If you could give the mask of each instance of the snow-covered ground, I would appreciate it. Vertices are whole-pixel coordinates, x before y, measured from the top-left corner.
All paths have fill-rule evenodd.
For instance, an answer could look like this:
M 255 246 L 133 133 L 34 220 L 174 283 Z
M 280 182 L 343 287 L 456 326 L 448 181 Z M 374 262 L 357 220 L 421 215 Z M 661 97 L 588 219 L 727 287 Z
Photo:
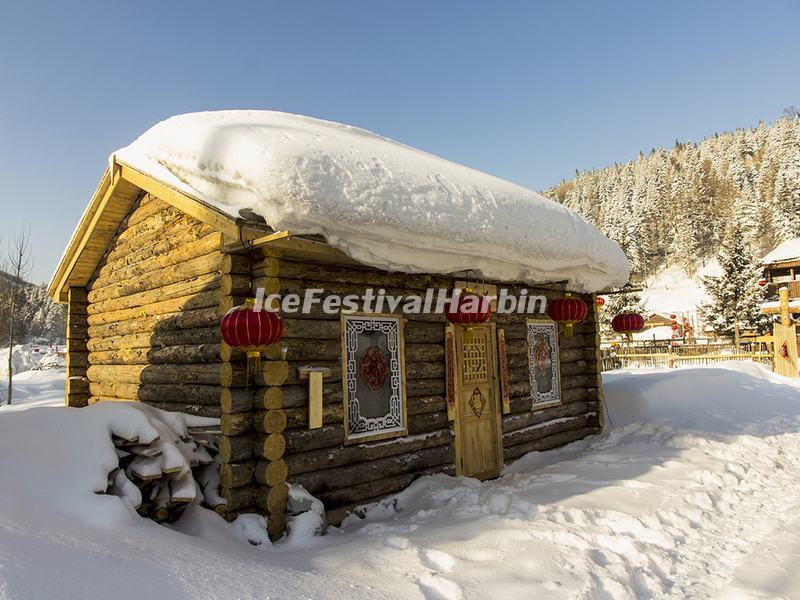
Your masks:
M 108 432 L 130 424 L 122 417 L 123 405 L 85 409 L 37 408 L 0 416 L 0 597 L 19 598 L 405 598 L 768 598 L 800 596 L 800 447 L 800 386 L 751 364 L 727 364 L 718 367 L 607 373 L 604 386 L 612 425 L 606 433 L 551 452 L 531 454 L 511 465 L 500 478 L 487 482 L 441 475 L 425 478 L 370 511 L 364 520 L 354 518 L 320 538 L 296 536 L 292 544 L 252 547 L 230 526 L 210 511 L 193 507 L 172 529 L 140 518 L 115 497 L 94 494 L 115 459 Z
M 0 411 L 13 411 L 34 406 L 58 406 L 64 403 L 65 362 L 63 346 L 51 346 L 32 344 L 14 345 L 12 356 L 13 381 L 12 406 L 7 406 L 8 348 L 0 349 Z

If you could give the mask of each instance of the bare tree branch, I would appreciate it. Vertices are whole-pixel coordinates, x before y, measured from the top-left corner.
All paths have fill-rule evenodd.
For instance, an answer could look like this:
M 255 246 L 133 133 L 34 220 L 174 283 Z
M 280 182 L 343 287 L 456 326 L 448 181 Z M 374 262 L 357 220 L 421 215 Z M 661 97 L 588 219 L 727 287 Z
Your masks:
M 14 327 L 19 305 L 22 300 L 22 293 L 26 278 L 30 274 L 33 264 L 30 252 L 30 228 L 23 225 L 20 230 L 10 242 L 8 252 L 8 261 L 10 280 L 9 285 L 8 336 L 8 385 L 6 402 L 11 405 L 13 388 L 13 362 L 12 357 L 14 338 Z

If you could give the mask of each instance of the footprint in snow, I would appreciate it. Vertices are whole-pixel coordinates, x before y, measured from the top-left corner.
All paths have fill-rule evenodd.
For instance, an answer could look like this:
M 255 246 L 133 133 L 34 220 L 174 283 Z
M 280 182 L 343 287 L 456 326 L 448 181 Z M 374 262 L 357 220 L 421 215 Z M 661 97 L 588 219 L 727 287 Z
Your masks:
M 424 549 L 420 551 L 420 558 L 423 564 L 434 571 L 443 572 L 450 572 L 455 563 L 455 558 L 451 555 L 442 551 L 434 549 Z
M 427 600 L 462 600 L 463 596 L 463 592 L 460 586 L 455 582 L 435 573 L 426 573 L 419 578 L 417 584 Z

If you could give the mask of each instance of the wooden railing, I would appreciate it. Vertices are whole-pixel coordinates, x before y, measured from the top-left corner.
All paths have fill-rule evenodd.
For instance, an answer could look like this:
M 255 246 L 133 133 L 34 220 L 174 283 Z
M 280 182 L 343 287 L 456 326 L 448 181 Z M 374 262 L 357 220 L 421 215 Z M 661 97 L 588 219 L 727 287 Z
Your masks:
M 756 362 L 772 367 L 773 352 L 763 344 L 742 344 L 738 348 L 732 344 L 687 344 L 678 346 L 666 345 L 622 345 L 616 349 L 603 351 L 602 366 L 604 371 L 622 368 L 632 368 L 661 367 L 672 368 L 684 365 L 696 366 L 714 364 L 725 361 Z

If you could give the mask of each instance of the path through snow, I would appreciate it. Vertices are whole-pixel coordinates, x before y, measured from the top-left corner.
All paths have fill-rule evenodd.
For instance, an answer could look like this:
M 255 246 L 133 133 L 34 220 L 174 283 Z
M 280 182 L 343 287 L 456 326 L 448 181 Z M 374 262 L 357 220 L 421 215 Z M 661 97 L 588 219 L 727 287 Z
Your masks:
M 322 538 L 309 538 L 305 548 L 252 548 L 240 542 L 213 512 L 193 509 L 173 531 L 134 517 L 102 524 L 74 512 L 65 519 L 65 506 L 22 481 L 0 488 L 0 597 L 94 597 L 141 598 L 143 590 L 177 598 L 239 597 L 250 598 L 535 598 L 788 598 L 800 596 L 798 553 L 800 537 L 792 533 L 800 521 L 800 386 L 750 365 L 732 365 L 718 368 L 608 373 L 605 379 L 613 430 L 556 451 L 527 455 L 490 483 L 440 476 L 427 477 L 370 511 L 364 520 L 352 519 Z M 55 466 L 36 458 L 37 435 L 9 435 L 15 427 L 69 429 L 68 409 L 34 409 L 18 414 L 0 414 L 0 458 L 0 478 L 8 482 L 10 457 L 74 487 L 82 482 L 59 474 Z M 91 457 L 90 441 L 52 435 L 50 451 Z

